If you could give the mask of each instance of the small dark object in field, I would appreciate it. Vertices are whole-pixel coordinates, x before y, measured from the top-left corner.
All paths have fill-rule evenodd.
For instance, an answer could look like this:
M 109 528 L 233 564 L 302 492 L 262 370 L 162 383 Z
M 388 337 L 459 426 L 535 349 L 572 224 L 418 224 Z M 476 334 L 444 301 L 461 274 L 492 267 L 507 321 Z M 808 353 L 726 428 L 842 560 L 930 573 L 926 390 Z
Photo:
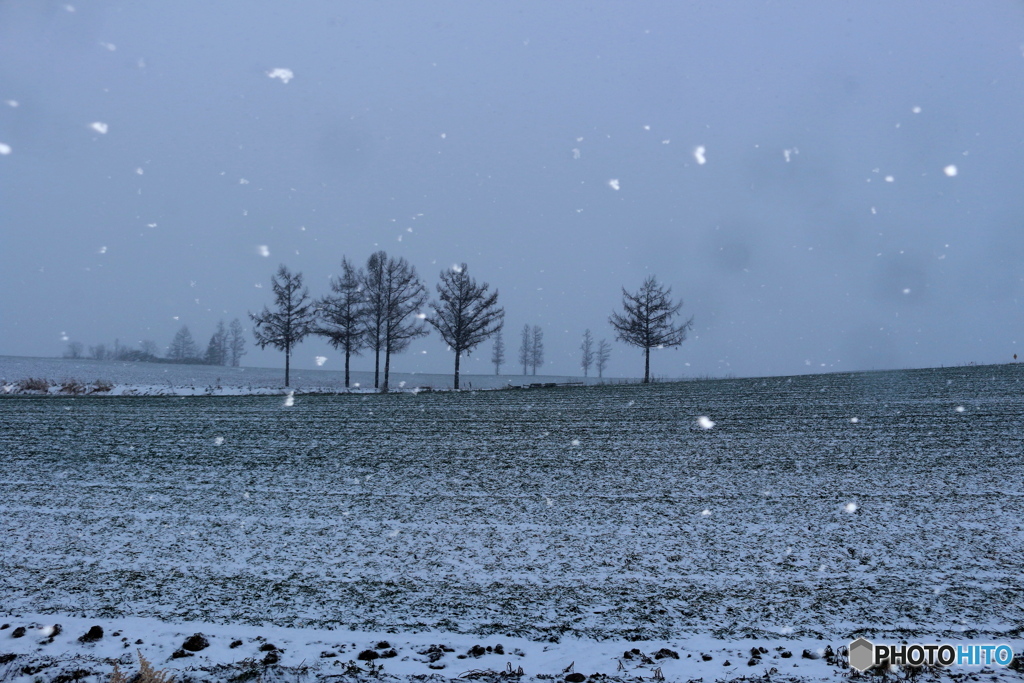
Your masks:
M 118 637 L 122 635 L 120 631 L 116 631 L 111 634 L 113 638 L 114 637 Z
M 756 657 L 751 657 L 748 661 L 748 666 L 755 666 L 761 663 L 760 659 Z
M 63 630 L 62 625 L 58 623 L 53 625 L 52 630 L 50 636 L 51 639 L 56 636 L 61 634 Z
M 473 657 L 478 658 L 486 654 L 486 649 L 477 643 L 468 650 L 467 654 Z
M 26 628 L 22 626 L 15 628 L 11 635 L 12 638 L 19 638 L 23 637 L 26 633 Z
M 632 653 L 629 651 L 625 651 L 623 654 L 623 659 L 631 660 L 633 657 Z
M 725 660 L 723 663 L 723 666 L 731 666 L 731 662 L 729 660 Z
M 762 646 L 761 646 L 758 648 L 761 654 L 766 654 L 769 652 L 768 649 Z
M 381 650 L 385 650 L 391 648 L 390 642 L 386 641 L 381 641 L 376 644 L 375 649 Z
M 10 624 L 5 623 L 5 624 L 0 625 L 0 630 L 5 630 L 9 628 L 10 628 Z
M 502 644 L 497 644 L 494 648 L 494 653 L 500 655 L 504 655 L 505 653 L 504 649 Z
M 760 649 L 756 647 L 752 647 L 750 652 L 751 656 L 752 657 L 756 658 L 760 658 L 761 654 Z
M 569 673 L 565 678 L 566 683 L 581 683 L 587 678 L 581 673 Z
M 398 653 L 395 649 L 392 648 L 380 653 L 380 658 L 390 658 L 397 657 Z
M 243 641 L 241 640 L 234 640 L 229 646 L 230 649 L 234 649 L 243 645 Z
M 429 663 L 434 663 L 444 656 L 445 651 L 452 651 L 444 646 L 432 645 L 425 650 L 417 652 L 418 654 L 427 656 Z
M 265 643 L 259 647 L 259 651 L 264 652 L 272 651 L 276 651 L 278 648 L 274 645 L 270 643 Z
M 785 658 L 791 658 L 793 655 L 791 651 L 787 650 L 783 650 L 780 654 L 780 657 Z
M 137 639 L 135 642 L 136 645 L 140 645 L 144 644 L 143 640 L 141 639 Z
M 666 648 L 662 648 L 654 654 L 654 659 L 662 659 L 666 658 L 679 659 L 679 654 L 671 649 Z
M 187 652 L 183 649 L 178 649 L 171 654 L 171 659 L 177 659 L 181 658 L 190 657 L 194 654 Z
M 18 655 L 11 653 L 7 653 L 9 654 L 4 654 L 0 655 L 0 664 L 6 664 L 14 660 Z
M 104 634 L 102 627 L 98 625 L 94 625 L 83 635 L 78 638 L 79 642 L 88 643 L 95 642 L 103 638 Z
M 802 658 L 807 659 L 813 660 L 817 660 L 821 658 L 821 654 L 817 653 L 816 651 L 812 651 L 808 649 L 804 649 L 802 653 Z
M 196 633 L 186 639 L 182 646 L 183 649 L 193 652 L 201 651 L 209 646 L 209 641 L 200 633 Z
M 357 659 L 361 661 L 372 661 L 376 659 L 380 656 L 377 652 L 373 650 L 368 649 L 361 652 L 357 655 Z
M 332 658 L 337 657 L 337 653 L 336 653 L 329 651 L 322 651 L 320 655 L 320 658 Z
M 434 670 L 440 670 L 445 668 L 445 664 L 441 663 L 429 663 L 427 668 Z
M 701 657 L 703 661 L 711 661 L 713 657 L 711 655 L 704 653 L 702 653 Z
M 268 666 L 279 663 L 280 658 L 280 654 L 277 650 L 268 652 L 261 662 L 265 665 Z

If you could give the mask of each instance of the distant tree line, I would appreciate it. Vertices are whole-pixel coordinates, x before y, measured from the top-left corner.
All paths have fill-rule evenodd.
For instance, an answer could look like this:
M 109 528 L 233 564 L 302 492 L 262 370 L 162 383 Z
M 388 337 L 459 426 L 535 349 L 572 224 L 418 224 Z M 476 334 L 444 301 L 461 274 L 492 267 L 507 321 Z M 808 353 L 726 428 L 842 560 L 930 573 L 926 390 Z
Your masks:
M 245 330 L 237 317 L 226 328 L 223 321 L 219 322 L 204 351 L 200 350 L 187 326 L 183 325 L 174 336 L 164 355 L 160 356 L 158 344 L 150 340 L 140 341 L 138 348 L 122 345 L 117 339 L 111 347 L 101 343 L 86 349 L 81 342 L 71 340 L 63 356 L 70 359 L 87 358 L 97 360 L 107 360 L 176 363 L 201 364 L 239 367 L 241 358 L 246 354 Z
M 256 343 L 261 349 L 270 346 L 285 353 L 285 387 L 290 385 L 290 361 L 294 348 L 309 335 L 321 336 L 344 355 L 345 387 L 350 387 L 351 358 L 369 350 L 374 354 L 374 388 L 388 391 L 392 356 L 406 350 L 415 339 L 428 335 L 428 325 L 436 331 L 454 353 L 454 388 L 459 389 L 461 359 L 487 339 L 494 337 L 491 360 L 498 375 L 507 358 L 503 336 L 504 310 L 498 306 L 498 291 L 470 277 L 465 263 L 440 272 L 436 299 L 432 300 L 413 266 L 380 250 L 369 257 L 364 267 L 357 267 L 343 256 L 340 274 L 330 280 L 330 293 L 316 299 L 312 298 L 300 272 L 292 273 L 283 263 L 271 279 L 274 302 L 257 313 L 249 313 Z M 662 287 L 652 275 L 635 294 L 623 289 L 623 312 L 613 312 L 609 320 L 617 339 L 643 350 L 645 359 L 644 383 L 650 381 L 650 349 L 680 346 L 694 322 L 691 318 L 679 326 L 672 321 L 683 305 L 670 300 L 671 289 Z M 544 365 L 544 335 L 540 325 L 522 327 L 518 359 L 525 376 Z M 587 377 L 592 366 L 602 378 L 611 354 L 611 344 L 602 338 L 595 347 L 592 332 L 586 329 L 581 346 L 581 367 Z M 207 351 L 207 357 L 219 357 L 216 332 Z

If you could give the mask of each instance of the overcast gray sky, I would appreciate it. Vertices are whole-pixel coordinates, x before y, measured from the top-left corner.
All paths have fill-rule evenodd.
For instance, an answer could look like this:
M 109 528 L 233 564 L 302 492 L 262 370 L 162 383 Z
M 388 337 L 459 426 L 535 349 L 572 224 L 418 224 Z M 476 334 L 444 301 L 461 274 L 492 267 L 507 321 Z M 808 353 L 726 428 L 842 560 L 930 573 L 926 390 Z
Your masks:
M 536 323 L 545 329 L 547 373 L 577 373 L 581 332 L 613 340 L 608 314 L 651 273 L 671 287 L 696 325 L 681 349 L 654 352 L 651 371 L 660 376 L 757 375 L 1007 361 L 1024 348 L 1024 6 L 1008 0 L 720 2 L 349 2 L 9 0 L 0 3 L 0 355 L 60 355 L 70 339 L 88 344 L 154 340 L 164 349 L 183 323 L 204 347 L 218 319 L 243 318 L 270 302 L 269 280 L 280 262 L 304 273 L 313 295 L 325 294 L 344 254 L 361 263 L 378 248 L 410 260 L 433 292 L 440 270 L 465 260 L 472 275 L 500 289 L 512 372 L 520 327 Z M 434 334 L 393 360 L 394 371 L 448 371 L 453 358 Z M 341 368 L 337 354 L 315 339 L 298 347 L 294 365 Z M 608 375 L 642 375 L 642 353 L 616 342 Z M 491 372 L 489 341 L 463 364 L 463 372 Z M 278 366 L 282 354 L 251 349 L 245 364 Z

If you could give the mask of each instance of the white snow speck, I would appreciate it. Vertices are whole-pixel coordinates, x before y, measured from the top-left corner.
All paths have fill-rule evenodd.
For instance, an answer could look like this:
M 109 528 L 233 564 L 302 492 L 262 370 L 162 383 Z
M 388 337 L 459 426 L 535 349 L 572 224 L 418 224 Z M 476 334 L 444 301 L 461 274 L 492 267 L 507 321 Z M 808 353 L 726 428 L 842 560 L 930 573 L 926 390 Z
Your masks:
M 574 148 L 572 149 L 573 159 L 578 161 L 581 157 L 581 152 L 579 148 Z
M 219 436 L 214 439 L 214 444 L 217 446 L 223 445 L 224 441 L 225 441 L 224 437 L 220 436 Z
M 102 246 L 98 249 L 98 253 L 100 254 L 104 254 L 106 253 L 108 248 L 106 246 Z
M 143 175 L 145 170 L 140 167 L 137 167 L 135 170 L 136 174 L 141 175 Z
M 786 162 L 789 163 L 792 157 L 799 154 L 799 149 L 795 148 L 787 149 L 783 150 L 783 155 Z
M 950 177 L 954 177 L 958 174 L 958 170 L 955 164 L 951 164 L 946 166 L 943 170 L 946 176 Z
M 100 41 L 98 45 L 112 52 L 117 50 L 116 45 L 112 43 Z
M 571 445 L 575 447 L 578 446 L 580 446 L 581 443 L 579 439 L 574 439 L 571 441 Z
M 699 427 L 705 430 L 709 430 L 713 428 L 717 424 L 706 416 L 699 416 L 696 421 Z
M 19 106 L 19 102 L 16 100 L 10 99 L 5 101 L 5 103 L 9 106 L 13 108 L 15 108 Z
M 246 185 L 250 183 L 250 181 L 248 179 L 244 178 L 240 178 L 239 183 L 239 184 L 244 185 Z
M 895 181 L 894 176 L 890 175 L 888 175 L 885 177 L 885 181 L 889 183 L 891 183 Z
M 441 133 L 440 136 L 442 139 L 446 139 L 447 135 L 446 133 Z
M 851 417 L 850 420 L 851 423 L 855 424 L 859 423 L 859 418 L 857 417 Z
M 908 295 L 911 293 L 911 289 L 909 288 L 905 288 L 901 291 L 904 295 Z
M 914 114 L 918 114 L 922 112 L 922 108 L 919 106 L 915 106 L 911 109 Z
M 693 154 L 695 159 L 699 165 L 704 165 L 706 162 L 706 156 L 705 158 L 706 149 L 704 145 L 699 145 L 694 149 Z
M 852 514 L 856 512 L 859 506 L 853 502 L 849 502 L 843 507 L 843 511 L 848 514 Z
M 285 398 L 283 405 L 286 407 L 290 407 L 294 406 L 294 391 L 290 391 Z
M 327 357 L 323 356 L 316 356 L 315 359 L 317 366 L 323 366 L 326 361 L 327 361 Z
M 67 331 L 62 331 L 60 337 L 61 341 L 69 341 L 70 339 L 66 332 Z
M 617 191 L 620 190 L 620 181 L 617 179 L 610 179 L 608 182 L 608 186 L 612 189 Z
M 461 266 L 457 264 L 452 264 L 451 269 L 454 273 L 461 274 L 462 272 L 462 268 Z
M 269 257 L 270 251 L 268 245 L 259 245 L 257 248 L 257 252 L 264 257 Z
M 644 125 L 643 128 L 645 131 L 649 131 L 651 130 L 651 126 L 649 125 Z
M 957 406 L 955 409 L 956 412 L 961 413 L 965 412 L 965 410 L 966 410 L 964 406 Z
M 96 132 L 101 134 L 105 134 L 109 131 L 109 127 L 107 123 L 97 121 L 90 124 L 90 128 Z
M 702 516 L 706 517 L 711 515 L 711 511 L 708 509 L 704 509 L 701 513 Z
M 0 155 L 8 155 L 12 152 L 12 148 L 8 145 L 4 143 L 0 143 Z
M 279 79 L 284 84 L 286 84 L 295 77 L 292 70 L 287 68 L 275 68 L 267 72 L 267 76 L 272 79 Z

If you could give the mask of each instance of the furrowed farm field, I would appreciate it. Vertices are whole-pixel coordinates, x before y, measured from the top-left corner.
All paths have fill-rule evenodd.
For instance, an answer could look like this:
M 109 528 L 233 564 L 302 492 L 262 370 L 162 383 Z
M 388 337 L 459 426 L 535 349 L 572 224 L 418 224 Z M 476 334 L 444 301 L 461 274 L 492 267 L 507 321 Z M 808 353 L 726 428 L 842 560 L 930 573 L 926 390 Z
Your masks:
M 732 642 L 747 638 L 844 643 L 850 638 L 1019 640 L 1024 617 L 1024 373 L 1018 365 L 892 372 L 549 389 L 378 395 L 295 396 L 291 406 L 280 396 L 200 397 L 8 397 L 0 400 L 0 537 L 0 613 L 352 630 L 357 632 L 457 634 L 543 641 L 665 641 L 693 634 Z

